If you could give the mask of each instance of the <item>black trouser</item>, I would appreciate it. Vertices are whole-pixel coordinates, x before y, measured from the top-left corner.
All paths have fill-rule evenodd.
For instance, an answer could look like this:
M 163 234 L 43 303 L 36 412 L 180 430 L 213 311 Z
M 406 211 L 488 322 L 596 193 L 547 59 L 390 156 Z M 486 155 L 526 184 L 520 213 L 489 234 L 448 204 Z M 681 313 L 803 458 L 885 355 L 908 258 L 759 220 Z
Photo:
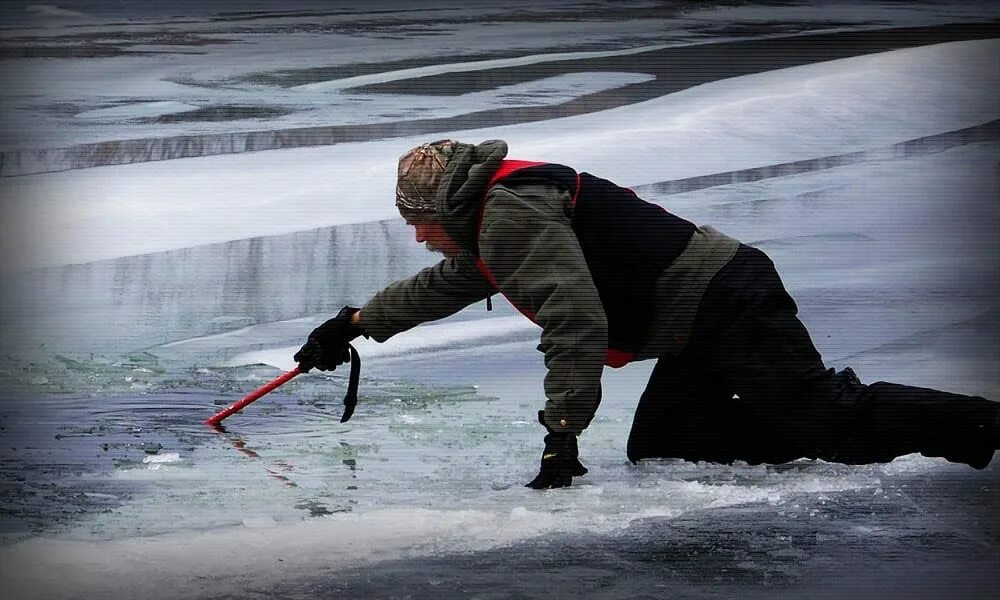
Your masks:
M 880 382 L 863 386 L 849 371 L 838 373 L 825 367 L 770 259 L 758 250 L 742 245 L 731 262 L 717 274 L 703 298 L 689 343 L 680 356 L 660 358 L 638 405 L 628 443 L 628 459 L 667 457 L 720 462 L 778 463 L 804 457 L 856 464 L 887 461 L 904 454 L 920 452 L 982 467 L 989 461 L 996 444 L 1000 403 L 933 390 Z

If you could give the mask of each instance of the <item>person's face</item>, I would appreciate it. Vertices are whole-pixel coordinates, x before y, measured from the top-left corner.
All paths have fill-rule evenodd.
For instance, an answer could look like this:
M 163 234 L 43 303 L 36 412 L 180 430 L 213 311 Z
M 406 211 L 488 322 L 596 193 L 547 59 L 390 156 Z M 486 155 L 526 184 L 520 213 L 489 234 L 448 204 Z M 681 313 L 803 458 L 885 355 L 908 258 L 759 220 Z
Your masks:
M 458 245 L 445 231 L 441 224 L 432 222 L 416 222 L 410 224 L 415 229 L 415 240 L 419 243 L 424 243 L 428 250 L 442 254 L 449 257 L 456 256 L 462 251 Z

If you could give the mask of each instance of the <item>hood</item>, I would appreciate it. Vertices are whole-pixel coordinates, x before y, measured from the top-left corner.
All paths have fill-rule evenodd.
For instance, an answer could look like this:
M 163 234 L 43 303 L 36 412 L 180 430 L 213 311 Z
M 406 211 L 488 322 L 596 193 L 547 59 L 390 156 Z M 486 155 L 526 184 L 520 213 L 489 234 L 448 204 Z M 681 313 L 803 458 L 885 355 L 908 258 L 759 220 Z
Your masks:
M 463 248 L 478 256 L 478 248 L 477 244 L 480 208 L 489 183 L 509 151 L 506 142 L 499 140 L 489 140 L 478 145 L 466 144 L 458 144 L 448 163 L 439 185 L 435 201 L 440 221 L 446 233 Z

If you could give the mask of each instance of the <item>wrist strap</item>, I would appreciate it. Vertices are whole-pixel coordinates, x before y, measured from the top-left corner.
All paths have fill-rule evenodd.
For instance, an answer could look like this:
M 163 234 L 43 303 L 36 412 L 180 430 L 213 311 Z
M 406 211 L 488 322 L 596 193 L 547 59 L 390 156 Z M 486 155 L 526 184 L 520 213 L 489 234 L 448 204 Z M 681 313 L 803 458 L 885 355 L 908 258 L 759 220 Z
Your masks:
M 341 423 L 347 422 L 353 414 L 358 402 L 358 392 L 361 362 L 360 357 L 353 345 L 348 344 L 351 356 L 351 369 L 349 379 L 347 392 L 343 401 L 345 409 L 341 419 Z

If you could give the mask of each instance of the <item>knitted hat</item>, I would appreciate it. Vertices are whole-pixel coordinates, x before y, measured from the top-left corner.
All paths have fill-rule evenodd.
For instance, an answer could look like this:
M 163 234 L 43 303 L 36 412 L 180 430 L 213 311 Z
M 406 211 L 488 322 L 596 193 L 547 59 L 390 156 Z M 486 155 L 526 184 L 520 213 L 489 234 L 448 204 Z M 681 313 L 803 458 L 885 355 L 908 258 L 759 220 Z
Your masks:
M 449 160 L 459 143 L 453 140 L 440 140 L 413 148 L 399 159 L 396 193 L 396 205 L 401 215 L 409 220 L 427 219 L 437 212 L 436 201 L 436 193 Z

